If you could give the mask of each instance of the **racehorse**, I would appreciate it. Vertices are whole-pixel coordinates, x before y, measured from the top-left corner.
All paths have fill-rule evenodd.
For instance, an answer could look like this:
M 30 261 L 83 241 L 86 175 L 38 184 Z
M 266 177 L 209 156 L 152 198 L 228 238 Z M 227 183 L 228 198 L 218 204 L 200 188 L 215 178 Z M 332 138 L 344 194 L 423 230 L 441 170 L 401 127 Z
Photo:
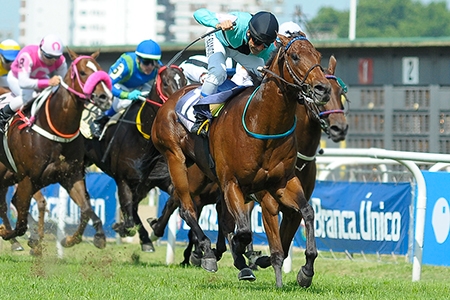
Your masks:
M 302 184 L 307 200 L 311 197 L 315 185 L 316 171 L 316 164 L 314 163 L 321 136 L 321 130 L 326 133 L 331 140 L 336 143 L 344 140 L 347 134 L 348 126 L 345 116 L 345 110 L 343 105 L 342 98 L 346 99 L 346 86 L 340 78 L 335 76 L 336 60 L 334 56 L 331 56 L 329 61 L 328 68 L 324 70 L 327 78 L 331 85 L 331 94 L 330 101 L 323 106 L 317 106 L 311 101 L 304 104 L 298 104 L 296 113 L 298 121 L 295 132 L 297 139 L 297 152 L 296 174 Z M 156 220 L 152 220 L 150 224 L 159 237 L 161 236 L 170 216 L 179 204 L 171 196 L 165 205 L 162 215 Z M 217 191 L 216 197 L 211 197 L 213 191 L 218 188 L 217 184 L 210 184 L 204 189 L 204 193 L 199 196 L 193 197 L 198 216 L 204 206 L 210 204 L 215 204 L 219 198 L 221 192 Z M 226 249 L 225 247 L 224 234 L 219 231 L 218 242 L 216 249 L 216 257 L 220 257 Z M 197 173 L 201 172 L 196 165 L 188 167 L 190 186 L 195 185 L 191 181 L 192 177 L 197 180 L 202 177 Z M 191 254 L 192 246 L 191 237 L 190 242 L 184 253 L 184 260 L 181 264 L 189 264 L 189 258 L 193 259 Z M 259 266 L 264 267 L 270 266 L 270 261 L 264 261 L 265 257 L 262 257 L 255 261 Z M 195 255 L 201 255 L 196 252 Z
M 346 87 L 342 80 L 334 75 L 336 66 L 336 59 L 331 55 L 328 68 L 325 70 L 326 76 L 330 80 L 332 94 L 329 102 L 324 105 L 319 105 L 310 99 L 303 104 L 297 106 L 296 114 L 298 122 L 295 132 L 297 143 L 297 160 L 295 173 L 299 180 L 306 199 L 310 199 L 315 186 L 316 174 L 316 168 L 315 159 L 320 142 L 322 131 L 326 133 L 331 140 L 336 143 L 344 140 L 347 134 L 348 126 L 345 115 L 346 111 L 343 102 L 348 102 L 346 95 Z M 283 218 L 280 227 L 280 233 L 282 244 L 277 246 L 282 248 L 285 258 L 287 257 L 289 248 L 294 235 L 300 225 L 301 219 L 298 212 L 280 203 L 276 203 L 269 192 L 261 192 L 256 195 L 263 205 L 271 204 L 270 208 L 262 210 L 264 224 L 278 224 L 278 214 L 282 210 Z M 307 231 L 306 253 L 307 263 L 299 273 L 298 278 L 299 285 L 307 287 L 311 284 L 313 275 L 313 264 L 317 254 L 314 237 L 314 231 L 310 229 L 314 227 L 314 212 L 309 202 L 305 204 L 307 208 L 300 214 L 304 218 Z M 264 269 L 271 265 L 271 257 L 265 256 L 257 259 L 256 264 Z
M 145 198 L 149 191 L 156 186 L 169 194 L 171 183 L 166 164 L 163 158 L 153 145 L 150 139 L 151 128 L 156 113 L 169 96 L 182 87 L 186 85 L 187 81 L 181 69 L 174 65 L 169 66 L 163 66 L 159 68 L 157 76 L 147 100 L 143 102 L 135 101 L 131 105 L 118 122 L 107 128 L 102 139 L 86 139 L 85 146 L 85 166 L 94 163 L 103 171 L 114 179 L 118 188 L 118 195 L 124 222 L 114 224 L 113 228 L 122 236 L 134 236 L 137 224 L 142 251 L 153 252 L 154 248 L 147 231 L 143 225 L 138 213 L 138 206 L 140 201 Z
M 0 229 L 0 235 L 3 239 L 8 240 L 25 234 L 27 227 L 27 217 L 32 195 L 42 188 L 50 184 L 59 183 L 68 191 L 70 196 L 81 209 L 80 223 L 73 235 L 62 240 L 61 244 L 65 247 L 70 247 L 81 242 L 83 233 L 90 218 L 96 231 L 94 238 L 94 245 L 99 248 L 105 248 L 106 240 L 101 221 L 92 209 L 84 180 L 83 152 L 78 150 L 84 148 L 84 140 L 79 135 L 80 120 L 86 102 L 90 102 L 105 111 L 112 105 L 111 81 L 107 73 L 103 71 L 95 59 L 99 54 L 99 50 L 90 56 L 80 56 L 70 49 L 67 49 L 72 62 L 60 86 L 52 89 L 50 95 L 42 93 L 43 97 L 36 99 L 31 107 L 27 108 L 14 117 L 10 125 L 6 136 L 2 135 L 3 149 L 9 149 L 0 152 L 0 196 L 1 210 L 5 209 L 5 197 L 8 187 L 17 183 L 17 189 L 13 196 L 12 201 L 17 210 L 17 220 L 15 229 L 8 228 L 9 222 L 4 222 L 5 226 Z
M 218 183 L 223 193 L 227 209 L 235 222 L 236 228 L 231 245 L 235 265 L 240 271 L 238 277 L 244 280 L 254 280 L 254 274 L 248 267 L 243 256 L 246 247 L 252 240 L 248 211 L 244 200 L 250 194 L 266 190 L 274 197 L 266 203 L 261 203 L 262 210 L 272 210 L 281 205 L 296 212 L 299 219 L 312 217 L 299 179 L 295 176 L 296 150 L 296 139 L 293 133 L 296 127 L 296 105 L 309 99 L 323 105 L 329 100 L 331 87 L 320 67 L 320 54 L 306 38 L 303 33 L 288 38 L 278 35 L 283 44 L 270 65 L 265 71 L 265 76 L 260 86 L 243 90 L 228 100 L 217 118 L 212 122 L 209 132 L 209 146 L 210 156 L 214 164 L 214 170 L 210 169 L 211 160 L 205 159 L 204 147 L 194 147 L 198 143 L 203 144 L 204 139 L 194 134 L 190 134 L 179 121 L 175 109 L 177 101 L 196 86 L 189 86 L 180 90 L 169 98 L 165 105 L 158 111 L 152 130 L 152 140 L 156 147 L 166 157 L 174 189 L 173 195 L 179 198 L 181 203 L 180 215 L 192 229 L 204 254 L 201 265 L 205 270 L 213 272 L 217 271 L 217 261 L 211 248 L 211 243 L 198 224 L 195 209 L 190 196 L 187 167 L 194 162 L 212 179 Z M 285 253 L 281 245 L 286 244 L 279 232 L 278 225 L 273 222 L 264 223 L 271 252 L 271 262 L 275 272 L 277 286 L 282 286 L 282 277 L 281 268 Z M 312 267 L 311 261 L 312 256 L 307 253 L 307 265 Z M 296 279 L 301 285 L 303 280 Z M 311 232 L 315 229 L 307 227 Z

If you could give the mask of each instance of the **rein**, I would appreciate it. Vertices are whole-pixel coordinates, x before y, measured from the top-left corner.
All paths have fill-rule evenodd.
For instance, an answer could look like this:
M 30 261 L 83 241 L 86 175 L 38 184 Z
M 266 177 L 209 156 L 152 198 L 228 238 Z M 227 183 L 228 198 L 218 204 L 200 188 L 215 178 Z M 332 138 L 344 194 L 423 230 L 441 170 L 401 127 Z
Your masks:
M 289 73 L 294 80 L 295 83 L 291 83 L 286 80 L 281 76 L 266 68 L 260 68 L 259 71 L 270 74 L 284 83 L 288 86 L 292 87 L 296 90 L 299 90 L 301 97 L 307 99 L 311 99 L 312 95 L 311 89 L 310 89 L 308 84 L 304 84 L 307 78 L 313 69 L 317 67 L 321 67 L 318 63 L 310 67 L 306 73 L 303 79 L 299 79 L 297 75 L 293 72 L 291 67 L 285 54 L 286 52 L 295 41 L 303 40 L 307 40 L 305 36 L 300 36 L 292 39 L 284 48 L 283 52 L 281 52 L 283 48 L 280 47 L 278 57 L 280 57 L 280 55 L 285 58 L 284 63 Z M 287 131 L 285 133 L 270 135 L 254 133 L 249 130 L 245 122 L 245 117 L 248 107 L 256 92 L 259 90 L 260 86 L 258 86 L 253 92 L 248 99 L 243 111 L 242 118 L 242 123 L 245 131 L 252 137 L 263 140 L 283 138 L 292 134 L 295 130 L 297 122 L 297 118 L 298 117 L 294 116 L 293 126 Z
M 60 84 L 71 93 L 76 95 L 79 98 L 87 100 L 92 103 L 95 104 L 91 98 L 95 87 L 99 82 L 105 83 L 108 89 L 111 90 L 112 86 L 111 80 L 109 76 L 106 72 L 97 70 L 97 68 L 92 61 L 88 61 L 86 65 L 88 67 L 94 71 L 83 84 L 81 80 L 77 67 L 77 63 L 82 59 L 94 59 L 90 56 L 78 56 L 71 64 L 72 67 L 70 77 L 72 80 L 72 87 L 65 83 L 62 77 L 60 77 Z M 47 122 L 50 128 L 56 135 L 49 133 L 34 123 L 32 124 L 31 128 L 43 136 L 51 140 L 62 143 L 67 143 L 72 141 L 77 138 L 80 132 L 80 127 L 73 134 L 65 134 L 56 129 L 50 117 L 50 111 L 49 104 L 51 97 L 49 97 L 45 104 L 45 110 Z M 75 77 L 83 93 L 81 93 L 75 90 Z
M 90 56 L 78 56 L 71 64 L 72 69 L 71 70 L 70 78 L 72 79 L 72 85 L 71 87 L 65 83 L 62 77 L 60 77 L 61 85 L 65 88 L 70 92 L 78 96 L 79 98 L 87 100 L 91 103 L 94 104 L 93 100 L 91 98 L 93 91 L 94 87 L 101 81 L 105 82 L 109 90 L 112 90 L 112 85 L 111 80 L 109 76 L 106 72 L 101 70 L 97 70 L 96 66 L 90 61 L 86 65 L 95 72 L 89 76 L 85 83 L 82 82 L 77 68 L 77 63 L 82 59 L 94 59 Z M 83 94 L 75 90 L 75 78 L 83 92 Z
M 272 139 L 276 139 L 283 138 L 292 134 L 295 130 L 297 122 L 297 119 L 295 115 L 294 119 L 294 123 L 292 127 L 287 131 L 285 133 L 279 134 L 270 135 L 254 133 L 249 130 L 245 122 L 245 116 L 249 105 L 256 92 L 259 90 L 260 86 L 258 86 L 253 92 L 250 96 L 244 108 L 244 110 L 242 116 L 242 123 L 245 131 L 252 137 L 259 139 L 265 140 Z

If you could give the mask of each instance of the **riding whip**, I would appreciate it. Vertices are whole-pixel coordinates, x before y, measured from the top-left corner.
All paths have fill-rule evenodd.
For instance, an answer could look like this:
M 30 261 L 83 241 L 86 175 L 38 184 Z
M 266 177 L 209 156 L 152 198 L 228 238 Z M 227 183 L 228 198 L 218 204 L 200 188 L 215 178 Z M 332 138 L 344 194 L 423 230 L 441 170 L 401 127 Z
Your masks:
M 174 56 L 166 65 L 170 66 L 171 65 L 181 56 L 184 51 L 185 51 L 194 44 L 200 40 L 204 38 L 209 35 L 219 31 L 221 30 L 223 30 L 219 27 L 204 34 L 198 38 L 193 41 L 183 49 L 176 54 Z M 233 22 L 233 26 L 237 25 L 235 24 L 237 23 Z

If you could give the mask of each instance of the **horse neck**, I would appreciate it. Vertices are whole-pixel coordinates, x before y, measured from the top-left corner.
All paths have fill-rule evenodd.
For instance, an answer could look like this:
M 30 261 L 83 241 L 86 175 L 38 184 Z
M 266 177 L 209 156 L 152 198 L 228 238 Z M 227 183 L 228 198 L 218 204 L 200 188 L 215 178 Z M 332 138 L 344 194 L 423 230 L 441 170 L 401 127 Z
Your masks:
M 298 105 L 296 112 L 297 120 L 297 126 L 295 132 L 297 140 L 297 152 L 303 155 L 311 157 L 315 155 L 320 143 L 321 135 L 321 127 L 319 123 L 313 119 L 307 111 L 307 108 L 303 105 Z
M 84 107 L 83 101 L 76 96 L 60 86 L 58 90 L 48 99 L 49 103 L 44 104 L 41 110 L 45 110 L 45 114 L 41 114 L 41 120 L 45 116 L 45 123 L 51 123 L 59 132 L 68 134 L 75 132 L 79 129 L 82 114 Z
M 264 79 L 260 87 L 260 96 L 257 101 L 258 105 L 257 109 L 254 112 L 254 118 L 259 119 L 265 117 L 264 123 L 269 125 L 275 133 L 285 132 L 289 130 L 294 124 L 296 108 L 298 104 L 297 97 L 292 97 L 279 92 L 283 90 L 283 83 L 281 81 L 271 76 Z M 281 77 L 278 65 L 277 65 L 270 70 Z M 273 65 L 277 63 L 274 62 Z

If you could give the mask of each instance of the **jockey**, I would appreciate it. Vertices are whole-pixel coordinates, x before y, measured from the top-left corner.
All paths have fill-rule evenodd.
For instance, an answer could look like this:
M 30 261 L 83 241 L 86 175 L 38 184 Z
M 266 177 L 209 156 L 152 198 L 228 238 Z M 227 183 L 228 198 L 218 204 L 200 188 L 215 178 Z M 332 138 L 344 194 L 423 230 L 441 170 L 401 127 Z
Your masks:
M 272 13 L 263 11 L 259 12 L 254 15 L 244 12 L 231 12 L 227 14 L 217 13 L 212 12 L 203 8 L 194 12 L 194 19 L 199 23 L 208 27 L 223 29 L 206 37 L 205 40 L 206 56 L 208 57 L 208 73 L 202 86 L 200 98 L 216 93 L 218 86 L 224 82 L 226 77 L 225 61 L 227 57 L 231 57 L 248 71 L 254 73 L 259 77 L 263 76 L 257 71 L 257 67 L 264 66 L 271 53 L 275 48 L 273 44 L 277 36 L 278 28 L 278 22 L 276 18 Z M 209 105 L 198 105 L 194 107 L 194 112 L 196 119 L 191 131 L 206 137 L 206 130 L 202 129 L 203 122 L 208 121 L 209 111 Z
M 8 84 L 14 97 L 11 102 L 0 110 L 0 132 L 4 132 L 5 125 L 20 107 L 26 104 L 32 100 L 34 91 L 40 91 L 50 86 L 56 86 L 60 84 L 60 76 L 65 76 L 67 72 L 67 66 L 66 59 L 63 54 L 63 44 L 60 38 L 53 34 L 49 34 L 42 39 L 39 45 L 29 45 L 24 47 L 19 53 L 12 64 L 11 69 L 8 74 Z
M 208 73 L 208 58 L 204 55 L 193 55 L 187 59 L 182 62 L 179 66 L 182 70 L 188 81 L 188 84 L 199 83 L 203 84 L 204 81 Z M 238 68 L 239 70 L 244 69 L 238 64 L 235 69 L 233 66 L 232 59 L 228 58 L 226 61 L 227 78 L 229 78 L 238 85 L 244 85 L 235 81 L 235 78 Z
M 134 100 L 138 100 L 143 92 L 149 92 L 151 89 L 151 82 L 156 78 L 159 67 L 162 66 L 161 60 L 161 50 L 159 45 L 151 39 L 143 41 L 139 44 L 134 52 L 127 52 L 122 54 L 119 58 L 110 68 L 109 73 L 113 85 L 112 92 L 114 97 L 112 107 L 93 122 L 91 129 L 93 135 L 98 138 L 101 134 L 103 127 L 112 115 L 113 116 L 117 112 L 129 106 Z
M 9 88 L 7 80 L 7 75 L 11 67 L 12 63 L 20 51 L 20 47 L 18 43 L 11 39 L 7 39 L 0 43 L 0 87 L 4 87 Z

